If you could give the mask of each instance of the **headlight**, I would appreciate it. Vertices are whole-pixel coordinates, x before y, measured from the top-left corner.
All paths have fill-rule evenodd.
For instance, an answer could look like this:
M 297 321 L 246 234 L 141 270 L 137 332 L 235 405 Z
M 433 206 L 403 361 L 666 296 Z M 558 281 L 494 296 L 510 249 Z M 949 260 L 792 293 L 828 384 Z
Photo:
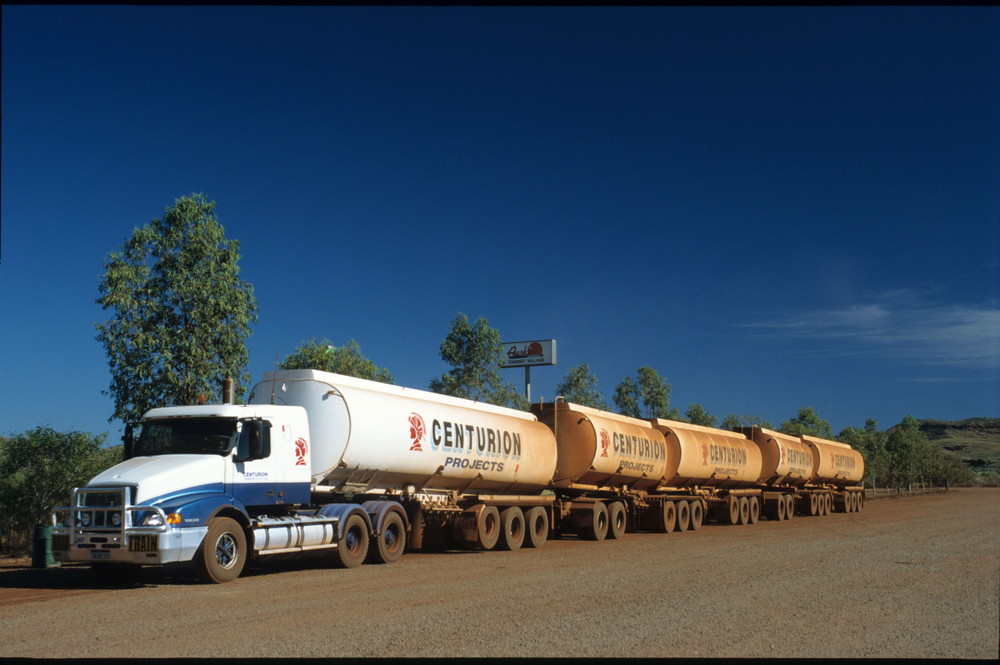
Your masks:
M 163 526 L 163 521 L 159 513 L 154 512 L 145 517 L 142 522 L 142 526 Z
M 111 514 L 110 520 L 113 526 L 117 527 L 121 526 L 122 520 L 121 513 L 115 512 Z

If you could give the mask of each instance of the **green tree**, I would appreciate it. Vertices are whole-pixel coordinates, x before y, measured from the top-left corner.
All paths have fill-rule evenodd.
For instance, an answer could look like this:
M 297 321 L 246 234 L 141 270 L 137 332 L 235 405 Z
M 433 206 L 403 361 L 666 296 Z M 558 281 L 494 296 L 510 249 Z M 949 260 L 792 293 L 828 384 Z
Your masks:
M 487 320 L 481 316 L 472 325 L 465 314 L 459 313 L 451 324 L 449 332 L 440 348 L 440 357 L 453 368 L 430 382 L 430 389 L 435 392 L 524 410 L 529 407 L 526 399 L 518 393 L 512 384 L 502 379 L 500 375 L 500 366 L 503 357 L 502 340 L 498 331 L 490 327 Z
M 940 449 L 931 442 L 920 428 L 920 423 L 911 415 L 907 415 L 900 424 L 890 429 L 888 433 L 886 448 L 890 463 L 890 477 L 900 484 L 908 484 L 918 480 L 939 479 L 947 474 L 947 464 Z
M 313 340 L 309 342 L 302 342 L 291 355 L 287 356 L 279 366 L 283 369 L 313 369 L 392 384 L 394 380 L 390 370 L 378 366 L 369 359 L 362 355 L 359 343 L 352 339 L 343 346 L 339 347 L 332 345 L 326 338 L 319 342 Z
M 178 199 L 163 216 L 134 231 L 121 247 L 107 257 L 100 280 L 98 304 L 114 313 L 111 319 L 97 325 L 97 338 L 103 345 L 110 365 L 111 381 L 107 394 L 114 398 L 115 411 L 109 420 L 137 421 L 148 408 L 170 404 L 193 404 L 200 395 L 218 399 L 223 377 L 232 376 L 236 395 L 242 395 L 250 377 L 244 370 L 249 356 L 244 342 L 257 318 L 257 304 L 251 285 L 240 279 L 238 241 L 225 239 L 224 230 L 214 214 L 215 203 L 197 194 Z
M 15 555 L 29 550 L 34 525 L 49 523 L 48 513 L 55 505 L 68 505 L 71 488 L 83 485 L 92 477 L 121 459 L 121 447 L 101 448 L 107 434 L 95 435 L 75 431 L 57 432 L 48 427 L 39 427 L 0 441 L 0 550 Z
M 568 401 L 580 405 L 608 411 L 608 406 L 597 387 L 597 379 L 587 364 L 583 363 L 572 368 L 568 371 L 562 382 L 556 386 L 556 394 L 564 397 Z
M 787 434 L 797 436 L 802 434 L 833 440 L 833 434 L 831 425 L 820 417 L 812 407 L 804 407 L 799 409 L 796 417 L 782 423 L 777 431 Z
M 865 460 L 865 477 L 877 483 L 883 483 L 887 479 L 889 468 L 889 457 L 886 446 L 888 437 L 886 432 L 878 430 L 877 421 L 870 418 L 866 420 L 864 428 L 848 427 L 840 433 L 839 439 L 859 452 Z
M 676 420 L 680 418 L 679 410 L 669 406 L 671 388 L 669 383 L 657 372 L 652 367 L 644 366 L 637 369 L 637 378 L 626 377 L 616 386 L 613 400 L 622 415 L 640 418 L 662 418 Z
M 637 418 L 641 417 L 639 389 L 636 381 L 630 377 L 626 377 L 616 386 L 613 397 L 613 400 L 620 414 Z
M 708 427 L 717 427 L 717 417 L 708 413 L 700 404 L 695 403 L 689 405 L 685 412 L 685 416 L 690 423 Z
M 768 429 L 774 429 L 773 425 L 768 421 L 757 415 L 738 415 L 730 413 L 723 420 L 722 425 L 722 429 L 730 430 L 734 430 L 740 427 L 748 427 L 755 426 Z

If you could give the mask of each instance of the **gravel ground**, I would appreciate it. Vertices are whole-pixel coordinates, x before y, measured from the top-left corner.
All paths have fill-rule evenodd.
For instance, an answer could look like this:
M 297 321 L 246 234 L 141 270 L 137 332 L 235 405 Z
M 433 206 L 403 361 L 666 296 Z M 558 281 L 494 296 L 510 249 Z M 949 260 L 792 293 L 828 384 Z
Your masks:
M 227 585 L 203 585 L 172 571 L 148 570 L 140 587 L 105 590 L 92 583 L 89 571 L 79 565 L 34 571 L 15 561 L 0 566 L 0 657 L 117 658 L 146 657 L 490 657 L 945 658 L 996 659 L 1000 654 L 1000 489 L 958 489 L 948 493 L 868 501 L 863 512 L 740 527 L 707 526 L 684 534 L 627 534 L 623 540 L 594 543 L 567 539 L 550 542 L 538 551 L 409 554 L 396 564 L 347 570 L 324 569 L 317 560 L 270 563 Z

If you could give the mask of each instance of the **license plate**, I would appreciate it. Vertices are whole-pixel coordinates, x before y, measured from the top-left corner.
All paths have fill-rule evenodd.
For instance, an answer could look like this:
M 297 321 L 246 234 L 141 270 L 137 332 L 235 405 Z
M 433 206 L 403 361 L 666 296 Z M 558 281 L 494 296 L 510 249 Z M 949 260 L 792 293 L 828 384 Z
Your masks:
M 109 551 L 101 550 L 91 551 L 91 559 L 96 560 L 108 560 L 111 558 L 111 554 Z

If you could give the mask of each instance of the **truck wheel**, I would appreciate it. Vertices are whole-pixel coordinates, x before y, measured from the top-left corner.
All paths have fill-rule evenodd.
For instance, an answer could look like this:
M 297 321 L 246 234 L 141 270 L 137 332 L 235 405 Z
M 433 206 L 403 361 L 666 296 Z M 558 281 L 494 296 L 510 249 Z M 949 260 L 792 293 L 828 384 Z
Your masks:
M 525 537 L 525 520 L 523 512 L 520 508 L 515 506 L 504 509 L 500 514 L 500 534 L 499 545 L 500 549 L 511 551 L 519 549 L 524 541 Z
M 620 502 L 616 501 L 608 505 L 608 512 L 609 526 L 608 537 L 612 539 L 619 539 L 623 537 L 626 531 L 627 517 L 624 505 Z
M 197 575 L 205 582 L 214 583 L 228 582 L 238 577 L 243 570 L 247 559 L 246 536 L 241 526 L 233 519 L 226 517 L 218 517 L 210 521 L 208 532 L 195 554 L 194 562 Z
M 677 509 L 676 504 L 672 501 L 664 501 L 661 510 L 661 520 L 656 525 L 657 529 L 653 529 L 658 532 L 671 533 L 677 530 Z
M 739 524 L 740 518 L 740 508 L 739 497 L 731 495 L 727 498 L 726 505 L 728 510 L 726 517 L 729 525 L 735 525 Z
M 748 499 L 749 507 L 749 524 L 755 524 L 759 521 L 760 513 L 760 505 L 757 497 L 751 497 Z
M 478 544 L 485 550 L 492 550 L 496 545 L 500 536 L 500 520 L 499 511 L 496 506 L 485 506 L 479 514 L 477 522 Z
M 392 563 L 400 559 L 403 553 L 406 538 L 405 525 L 401 516 L 396 512 L 389 512 L 386 516 L 380 533 L 370 540 L 369 551 L 367 558 L 368 562 L 377 564 Z
M 793 518 L 795 509 L 795 500 L 792 494 L 787 494 L 783 496 L 786 508 L 785 513 L 785 519 L 790 520 Z
M 526 535 L 524 546 L 534 548 L 541 547 L 546 541 L 548 537 L 549 527 L 548 514 L 544 507 L 537 506 L 530 509 L 525 515 L 526 525 Z
M 677 510 L 677 530 L 681 532 L 688 530 L 690 523 L 690 507 L 687 501 L 680 501 L 676 502 Z
M 583 520 L 578 530 L 578 534 L 582 539 L 601 541 L 606 538 L 609 526 L 608 521 L 608 511 L 606 505 L 602 502 L 598 501 L 593 504 L 593 508 L 583 516 Z
M 364 519 L 359 514 L 350 514 L 346 519 L 341 530 L 342 536 L 334 553 L 334 565 L 341 568 L 351 568 L 361 566 L 368 552 L 369 532 Z
M 704 521 L 704 510 L 701 501 L 695 500 L 690 502 L 690 530 L 695 531 L 700 529 Z
M 744 495 L 738 498 L 739 520 L 739 524 L 744 525 L 748 523 L 749 519 L 749 506 L 747 498 Z
M 419 507 L 408 509 L 408 514 L 411 527 L 408 540 L 407 549 L 411 550 L 422 550 L 424 546 L 424 540 L 426 520 L 423 510 Z

